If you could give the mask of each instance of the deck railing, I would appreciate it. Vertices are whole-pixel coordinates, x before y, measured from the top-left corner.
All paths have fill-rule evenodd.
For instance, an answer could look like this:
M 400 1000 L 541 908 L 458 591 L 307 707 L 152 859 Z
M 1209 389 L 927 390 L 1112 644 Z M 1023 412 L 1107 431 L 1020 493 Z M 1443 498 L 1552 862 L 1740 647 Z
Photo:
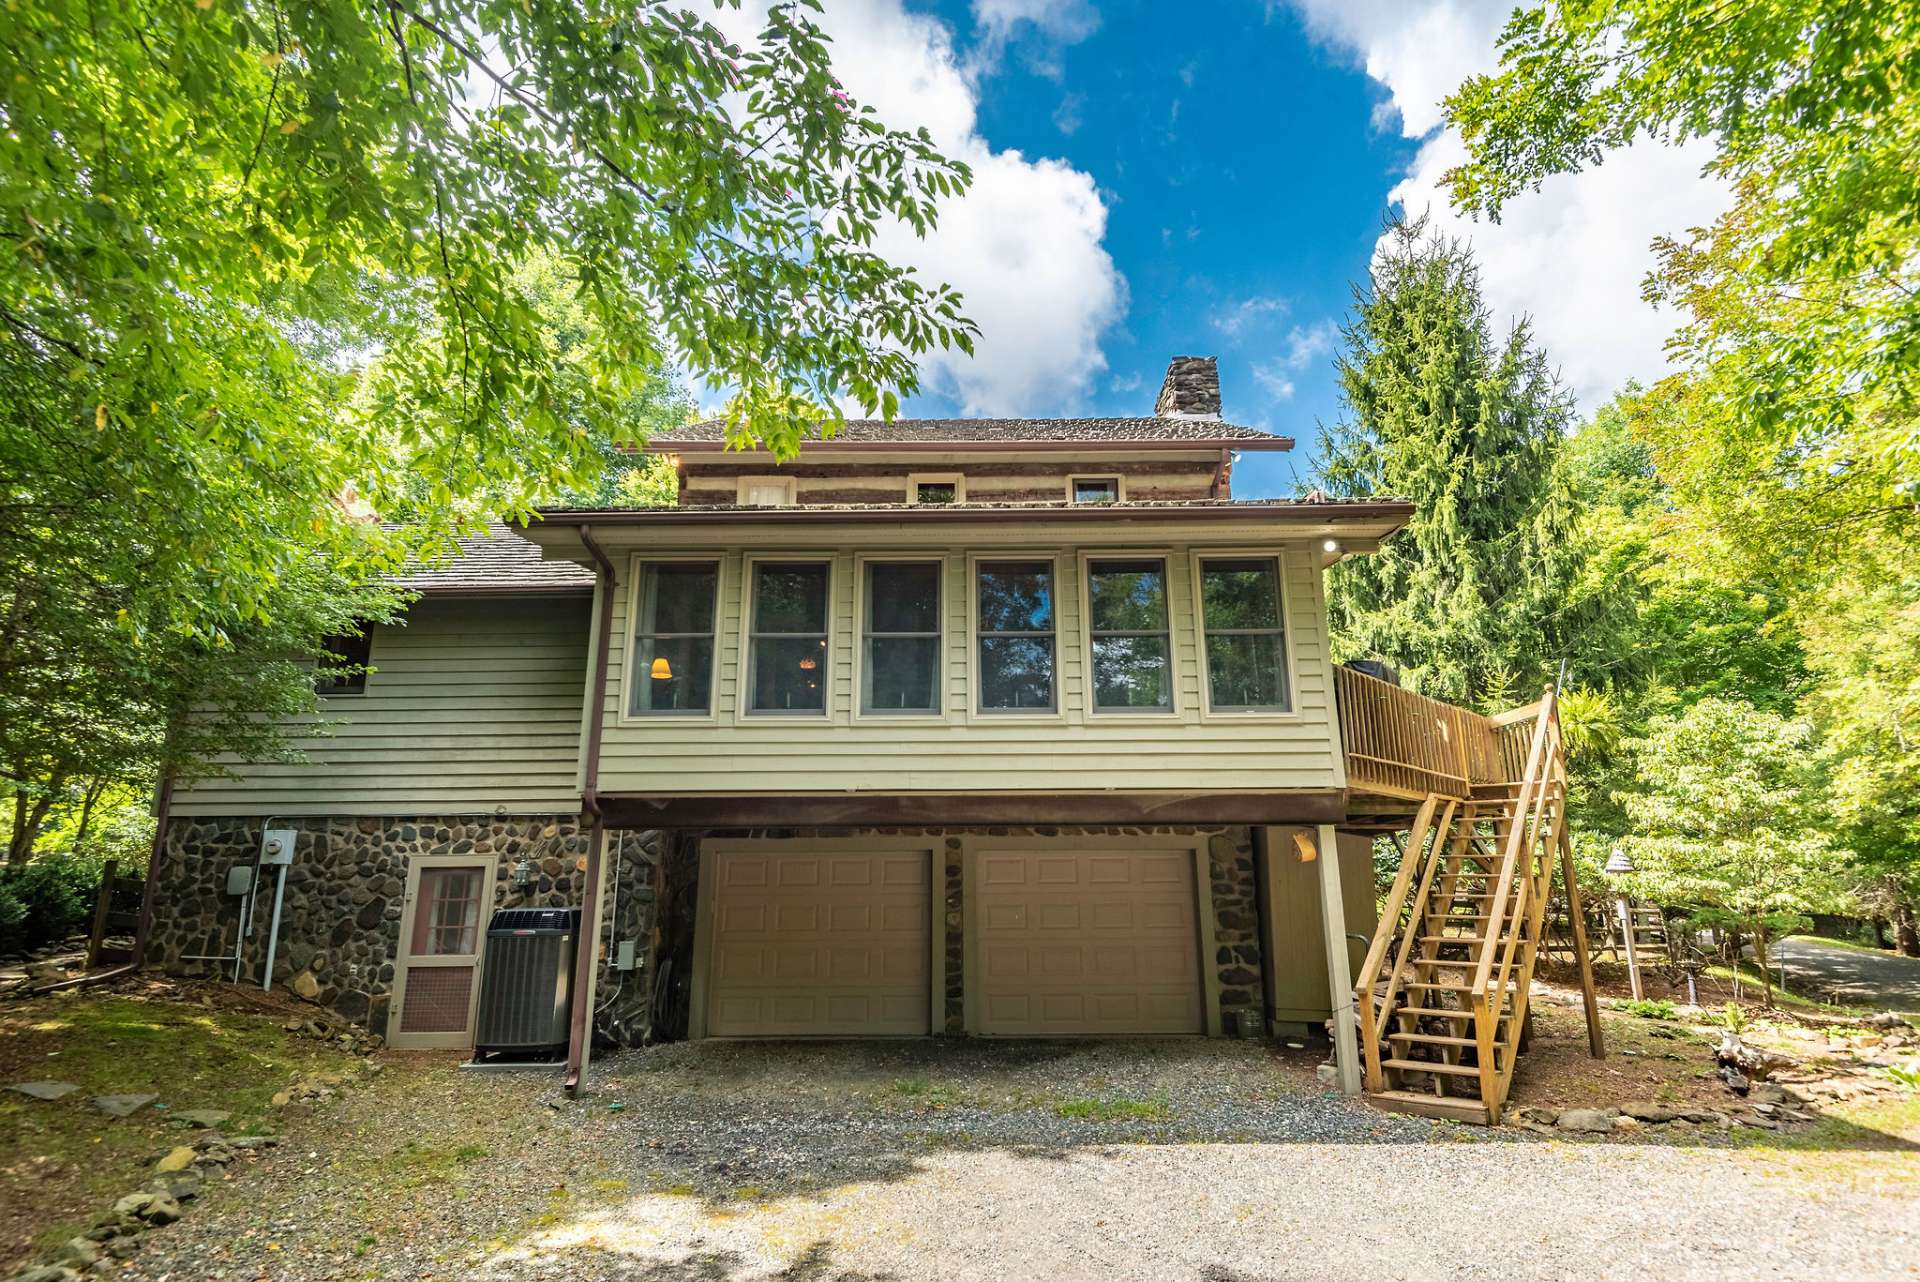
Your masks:
M 1418 800 L 1434 795 L 1465 800 L 1474 787 L 1519 779 L 1505 760 L 1504 738 L 1493 720 L 1472 711 L 1418 694 L 1346 667 L 1335 668 L 1337 701 L 1349 786 L 1354 791 Z

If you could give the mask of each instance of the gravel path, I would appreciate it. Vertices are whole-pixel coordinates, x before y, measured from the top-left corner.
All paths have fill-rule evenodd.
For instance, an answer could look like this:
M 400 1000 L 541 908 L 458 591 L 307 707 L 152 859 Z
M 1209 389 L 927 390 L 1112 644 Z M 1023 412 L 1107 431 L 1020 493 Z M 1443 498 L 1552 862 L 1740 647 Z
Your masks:
M 1920 1253 L 1920 1160 L 1909 1146 L 1863 1133 L 1860 1152 L 1786 1154 L 1617 1142 L 1565 1143 L 1381 1114 L 1318 1090 L 1308 1058 L 1230 1042 L 703 1044 L 662 1048 L 600 1064 L 590 1099 L 563 1102 L 549 1077 L 461 1075 L 432 1064 L 400 1062 L 303 1129 L 241 1182 L 214 1191 L 185 1222 L 150 1236 L 121 1278 L 473 1278 L 493 1282 L 568 1278 L 652 1282 L 1171 1279 L 1229 1282 L 1293 1278 L 1909 1278 Z
M 1794 986 L 1803 992 L 1832 993 L 1845 1003 L 1920 1014 L 1920 959 L 1836 946 L 1814 937 L 1798 936 L 1774 943 L 1771 957 L 1784 964 Z

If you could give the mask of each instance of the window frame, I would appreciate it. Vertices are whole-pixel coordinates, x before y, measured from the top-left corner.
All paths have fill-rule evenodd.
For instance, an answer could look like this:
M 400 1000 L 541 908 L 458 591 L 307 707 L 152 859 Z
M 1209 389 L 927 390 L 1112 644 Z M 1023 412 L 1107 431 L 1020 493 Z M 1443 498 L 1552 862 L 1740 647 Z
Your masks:
M 918 496 L 918 488 L 922 483 L 939 484 L 952 484 L 955 488 L 954 505 L 967 503 L 966 480 L 964 473 L 954 472 L 926 473 L 908 473 L 907 482 L 906 503 L 911 506 L 921 506 Z M 951 506 L 947 505 L 927 505 L 932 506 Z
M 645 725 L 701 723 L 712 723 L 718 720 L 721 696 L 723 622 L 729 558 L 721 553 L 650 554 L 636 552 L 630 559 L 625 588 L 627 604 L 624 631 L 625 654 L 623 658 L 618 722 L 622 724 Z M 631 707 L 634 682 L 642 678 L 636 672 L 633 659 L 640 634 L 638 626 L 639 589 L 646 564 L 710 564 L 715 566 L 713 653 L 709 685 L 711 695 L 707 712 L 634 712 Z
M 766 475 L 743 475 L 736 478 L 736 505 L 760 507 L 797 507 L 797 493 L 796 478 L 792 476 Z M 750 504 L 747 497 L 749 487 L 772 484 L 781 487 L 785 495 L 784 502 L 777 504 Z
M 1202 720 L 1236 722 L 1297 722 L 1305 720 L 1300 703 L 1292 597 L 1287 582 L 1288 557 L 1298 549 L 1268 546 L 1264 547 L 1210 547 L 1189 549 L 1188 566 Z M 1289 698 L 1288 708 L 1217 708 L 1212 704 L 1202 568 L 1206 560 L 1237 560 L 1262 559 L 1274 562 L 1282 644 L 1283 674 Z
M 1127 500 L 1126 480 L 1123 474 L 1089 473 L 1077 473 L 1067 476 L 1065 488 L 1065 500 L 1071 506 L 1082 506 L 1095 507 L 1105 505 L 1101 503 L 1082 503 L 1076 499 L 1075 492 L 1077 485 L 1082 482 L 1097 481 L 1111 481 L 1114 486 L 1114 497 L 1111 503 L 1121 503 Z
M 1066 560 L 1059 550 L 1035 550 L 1007 549 L 968 554 L 965 589 L 967 601 L 967 720 L 989 723 L 1060 722 L 1068 718 L 1069 691 L 1066 679 L 1066 639 L 1072 635 L 1078 620 L 1070 622 L 1062 616 L 1068 599 L 1062 563 Z M 1010 562 L 1045 563 L 1053 575 L 1053 629 L 1054 649 L 1052 709 L 985 709 L 980 702 L 984 689 L 981 677 L 980 646 L 981 639 L 978 582 L 981 564 Z M 1022 635 L 1011 633 L 996 633 L 991 635 Z
M 325 674 L 338 669 L 330 669 L 324 656 L 316 655 L 314 665 L 314 692 L 317 698 L 366 698 L 373 668 L 374 623 L 366 622 L 361 624 L 357 634 L 365 643 L 365 658 L 357 662 L 349 662 L 347 666 L 358 667 L 362 670 L 346 678 L 329 677 Z M 329 642 L 341 639 L 351 634 L 337 633 L 321 638 L 321 649 L 326 650 Z M 348 683 L 324 690 L 319 688 L 322 681 Z
M 1111 722 L 1133 720 L 1162 723 L 1180 716 L 1183 710 L 1180 689 L 1182 676 L 1178 658 L 1178 597 L 1173 575 L 1173 556 L 1169 548 L 1144 549 L 1108 549 L 1078 553 L 1080 627 L 1078 631 L 1084 670 L 1086 715 L 1089 721 Z M 1160 709 L 1136 708 L 1101 709 L 1097 703 L 1098 684 L 1094 669 L 1092 602 L 1092 564 L 1113 561 L 1157 561 L 1161 564 L 1166 603 L 1166 637 L 1168 657 L 1169 707 Z M 1110 635 L 1158 635 L 1153 633 L 1115 633 Z
M 834 698 L 836 643 L 834 627 L 839 557 L 835 552 L 799 551 L 751 554 L 744 558 L 741 579 L 741 616 L 737 676 L 737 714 L 742 720 L 791 721 L 830 721 L 835 713 Z M 825 566 L 826 574 L 824 625 L 822 708 L 818 709 L 757 709 L 752 708 L 755 589 L 757 567 L 765 564 Z M 810 636 L 815 634 L 773 633 L 772 637 Z
M 855 720 L 890 724 L 913 723 L 943 723 L 950 720 L 951 697 L 948 689 L 951 645 L 948 557 L 922 550 L 913 552 L 859 552 L 854 559 L 854 630 L 852 668 L 852 715 Z M 937 707 L 930 711 L 865 711 L 866 650 L 869 637 L 867 605 L 869 564 L 931 563 L 937 568 L 938 673 L 936 677 Z

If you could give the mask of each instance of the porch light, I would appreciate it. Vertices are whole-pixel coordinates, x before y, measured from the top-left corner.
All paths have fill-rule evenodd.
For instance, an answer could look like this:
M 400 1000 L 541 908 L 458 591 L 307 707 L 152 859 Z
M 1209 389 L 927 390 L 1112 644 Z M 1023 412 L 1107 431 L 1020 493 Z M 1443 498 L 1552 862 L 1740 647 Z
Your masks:
M 1337 540 L 1329 538 L 1323 542 L 1323 548 L 1326 553 L 1334 553 L 1340 551 L 1340 546 Z
M 673 676 L 669 661 L 665 656 L 653 658 L 650 669 L 650 675 L 653 680 L 671 680 Z

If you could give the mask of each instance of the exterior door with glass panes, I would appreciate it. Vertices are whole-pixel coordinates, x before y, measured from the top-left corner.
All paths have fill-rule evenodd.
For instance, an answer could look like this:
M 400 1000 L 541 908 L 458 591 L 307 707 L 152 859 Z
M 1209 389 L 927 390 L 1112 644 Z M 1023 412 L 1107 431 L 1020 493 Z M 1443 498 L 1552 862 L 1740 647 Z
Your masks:
M 388 1030 L 388 1042 L 397 1049 L 460 1049 L 471 1046 L 487 915 L 492 903 L 494 868 L 490 859 L 467 856 L 417 856 L 410 866 Z

